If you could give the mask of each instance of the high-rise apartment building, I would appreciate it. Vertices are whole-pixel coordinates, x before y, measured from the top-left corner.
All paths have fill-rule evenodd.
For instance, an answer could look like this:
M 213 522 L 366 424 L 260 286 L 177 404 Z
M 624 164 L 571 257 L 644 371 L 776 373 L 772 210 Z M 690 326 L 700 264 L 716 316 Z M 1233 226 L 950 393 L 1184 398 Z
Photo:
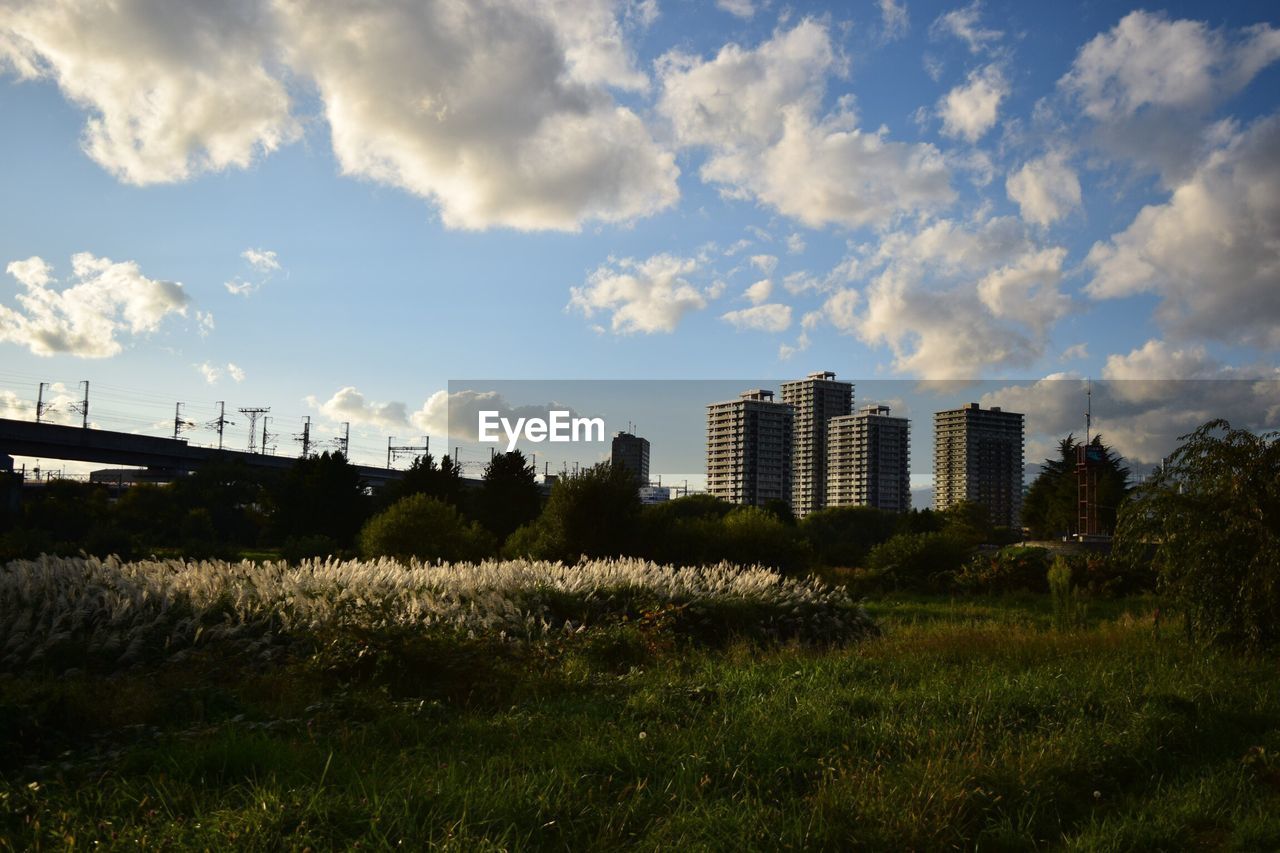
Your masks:
M 794 409 L 794 434 L 792 458 L 792 510 L 799 517 L 822 508 L 825 502 L 826 490 L 825 482 L 827 425 L 831 418 L 850 414 L 853 406 L 854 387 L 852 383 L 836 380 L 833 372 L 814 372 L 804 379 L 782 383 L 782 400 Z
M 707 405 L 707 492 L 735 504 L 760 505 L 775 499 L 790 501 L 792 488 L 793 409 L 788 404 L 775 402 L 773 391 L 753 390 L 742 393 L 738 400 Z
M 1018 527 L 1022 500 L 1024 464 L 1024 415 L 993 407 L 984 411 L 977 403 L 970 403 L 959 409 L 937 412 L 934 417 L 934 508 L 941 511 L 965 500 L 988 508 L 993 525 Z
M 909 422 L 906 418 L 892 417 L 888 406 L 868 405 L 857 413 L 833 418 L 828 422 L 827 437 L 826 507 L 867 506 L 895 512 L 907 512 L 911 505 L 909 462 Z
M 639 486 L 647 486 L 649 481 L 650 444 L 646 439 L 627 432 L 618 432 L 613 436 L 611 450 L 611 463 L 614 468 L 622 467 L 627 469 L 633 476 Z

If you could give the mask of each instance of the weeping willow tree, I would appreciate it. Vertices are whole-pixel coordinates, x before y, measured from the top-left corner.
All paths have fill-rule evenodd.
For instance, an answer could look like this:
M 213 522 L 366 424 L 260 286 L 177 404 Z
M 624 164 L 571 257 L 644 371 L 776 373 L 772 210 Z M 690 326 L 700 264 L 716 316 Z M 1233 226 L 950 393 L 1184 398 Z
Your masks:
M 1161 587 L 1186 616 L 1188 633 L 1195 637 L 1258 649 L 1280 646 L 1280 433 L 1255 434 L 1243 429 L 1233 429 L 1226 420 L 1212 420 L 1187 436 L 1161 472 L 1139 487 L 1120 513 L 1114 554 L 1129 562 L 1150 561 L 1160 576 Z

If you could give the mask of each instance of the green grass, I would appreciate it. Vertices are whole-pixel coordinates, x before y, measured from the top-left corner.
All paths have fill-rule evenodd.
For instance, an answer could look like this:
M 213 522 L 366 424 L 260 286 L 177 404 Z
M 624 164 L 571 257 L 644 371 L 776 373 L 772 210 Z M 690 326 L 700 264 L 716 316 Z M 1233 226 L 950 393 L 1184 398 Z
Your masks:
M 304 848 L 589 849 L 628 846 L 644 849 L 1047 849 L 1092 850 L 1280 849 L 1280 678 L 1275 661 L 1188 648 L 1171 625 L 1157 635 L 1146 600 L 1093 603 L 1086 629 L 1056 633 L 1047 596 L 1003 599 L 890 599 L 869 604 L 885 635 L 844 649 L 767 648 L 741 643 L 717 650 L 682 648 L 658 632 L 617 630 L 523 650 L 435 643 L 358 666 L 338 647 L 310 659 L 258 669 L 205 652 L 170 668 L 106 678 L 0 679 L 0 822 L 0 848 L 31 849 L 103 845 L 257 849 Z

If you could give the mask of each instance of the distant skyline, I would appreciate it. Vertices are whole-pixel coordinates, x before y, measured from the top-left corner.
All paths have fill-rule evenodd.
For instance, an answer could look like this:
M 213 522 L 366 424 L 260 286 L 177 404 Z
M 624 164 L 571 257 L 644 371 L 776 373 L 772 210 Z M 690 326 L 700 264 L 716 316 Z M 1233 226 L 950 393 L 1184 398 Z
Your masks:
M 1109 436 L 1147 464 L 1168 431 L 1195 412 L 1230 413 L 1251 428 L 1280 427 L 1280 32 L 1274 3 L 1064 4 L 974 3 L 591 0 L 384 2 L 128 0 L 109 5 L 50 0 L 0 5 L 0 417 L 33 418 L 37 383 L 53 382 L 54 418 L 66 418 L 79 381 L 91 381 L 91 418 L 102 427 L 171 435 L 176 401 L 197 424 L 244 406 L 268 406 L 282 450 L 308 415 L 320 441 L 350 420 L 356 461 L 383 461 L 388 434 L 444 448 L 449 381 L 478 376 L 512 380 L 797 378 L 821 369 L 855 381 L 983 379 L 982 395 L 1054 427 L 1079 421 L 1078 404 L 1035 388 L 1039 378 L 1266 380 L 1130 387 L 1109 402 L 1126 416 Z

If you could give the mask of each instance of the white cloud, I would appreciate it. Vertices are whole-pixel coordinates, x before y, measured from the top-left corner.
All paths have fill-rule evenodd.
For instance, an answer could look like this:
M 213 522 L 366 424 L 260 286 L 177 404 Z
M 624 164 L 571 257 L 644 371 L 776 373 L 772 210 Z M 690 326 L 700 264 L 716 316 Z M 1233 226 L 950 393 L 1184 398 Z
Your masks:
M 233 363 L 228 363 L 224 368 L 206 361 L 194 366 L 208 384 L 216 384 L 225 374 L 238 384 L 245 379 L 245 371 Z
M 386 429 L 404 428 L 411 424 L 406 405 L 402 402 L 377 403 L 368 401 L 358 389 L 352 386 L 345 386 L 337 391 L 326 401 L 320 402 L 317 397 L 310 395 L 304 399 L 306 403 L 325 417 L 338 422 L 348 422 L 353 425 L 374 427 Z
M 938 17 L 931 26 L 930 33 L 932 37 L 951 36 L 964 41 L 971 53 L 978 53 L 991 47 L 1003 37 L 1003 31 L 986 28 L 981 25 L 982 4 L 980 0 L 975 0 L 968 6 L 953 10 Z
M 70 0 L 0 6 L 0 68 L 7 65 L 23 78 L 54 80 L 66 98 L 89 111 L 81 142 L 86 154 L 122 180 L 138 185 L 185 180 L 201 172 L 249 166 L 257 154 L 273 151 L 299 136 L 285 84 L 272 72 L 274 27 L 266 4 L 250 0 L 210 3 L 199 0 L 166 0 L 162 2 L 84 3 Z
M 418 411 L 410 416 L 411 425 L 431 436 L 449 437 L 453 441 L 478 442 L 479 411 L 493 411 L 513 422 L 518 418 L 540 417 L 545 419 L 551 409 L 567 411 L 570 417 L 578 416 L 578 410 L 563 402 L 551 402 L 541 405 L 513 405 L 499 392 L 464 389 L 452 393 L 442 390 L 433 393 Z
M 1273 115 L 1243 132 L 1209 156 L 1164 204 L 1146 206 L 1123 232 L 1093 246 L 1086 261 L 1094 274 L 1085 291 L 1097 300 L 1150 292 L 1161 298 L 1155 315 L 1161 324 L 1180 336 L 1203 337 L 1270 349 L 1280 349 L 1280 116 Z
M 721 9 L 733 15 L 743 19 L 749 19 L 754 16 L 755 10 L 753 0 L 716 0 L 716 5 Z
M 657 0 L 627 0 L 625 7 L 624 18 L 630 25 L 645 29 L 655 23 L 660 16 L 660 8 Z
M 240 255 L 257 271 L 263 273 L 270 273 L 281 269 L 276 251 L 249 248 Z
M 751 50 L 729 43 L 710 61 L 671 52 L 657 61 L 662 88 L 657 110 L 670 122 L 677 142 L 685 146 L 705 146 L 710 152 L 699 173 L 704 180 L 720 186 L 722 193 L 731 198 L 754 198 L 812 227 L 835 223 L 855 227 L 886 222 L 901 214 L 929 210 L 950 202 L 954 197 L 946 164 L 935 146 L 891 141 L 885 128 L 870 132 L 859 129 L 851 100 L 845 98 L 829 113 L 820 114 L 827 75 L 844 73 L 846 62 L 837 54 L 823 25 L 808 18 Z
M 872 276 L 863 291 L 845 287 L 836 290 L 824 307 L 825 318 L 840 331 L 854 335 L 869 345 L 887 345 L 893 353 L 895 370 L 931 379 L 973 378 L 989 368 L 1026 368 L 1043 354 L 1052 325 L 1071 307 L 1059 290 L 1065 249 L 1037 247 L 1017 220 L 1005 217 L 964 225 L 944 219 L 917 230 L 886 234 L 874 251 L 846 263 L 845 275 Z
M 1200 154 L 1204 144 L 1203 122 L 1208 113 L 1245 87 L 1263 68 L 1280 58 L 1280 31 L 1265 23 L 1234 31 L 1209 28 L 1206 23 L 1188 20 L 1169 20 L 1164 14 L 1136 11 L 1127 14 L 1112 30 L 1098 35 L 1080 49 L 1069 72 L 1059 82 L 1059 87 L 1079 105 L 1084 114 L 1098 124 L 1098 141 L 1110 152 L 1161 172 L 1167 182 L 1177 183 Z
M 728 312 L 722 315 L 722 319 L 728 322 L 740 330 L 755 330 L 775 333 L 785 331 L 791 325 L 792 311 L 791 306 L 775 303 L 757 305 L 753 307 Z
M 652 214 L 674 203 L 678 195 L 674 156 L 657 145 L 638 115 L 614 100 L 607 87 L 643 89 L 648 80 L 634 68 L 611 5 L 603 0 L 545 0 L 541 2 L 448 0 L 353 4 L 342 0 L 282 0 L 277 4 L 293 69 L 311 76 L 323 100 L 336 155 L 343 173 L 399 187 L 438 203 L 444 225 L 456 228 L 578 229 L 585 221 L 621 222 Z
M 1016 321 L 1032 329 L 1041 337 L 1051 324 L 1070 310 L 1070 299 L 1058 290 L 1062 275 L 1062 266 L 1066 256 L 1066 249 L 1061 247 L 1023 253 L 1011 263 L 989 273 L 978 281 L 977 292 L 980 300 L 994 317 Z
M 1066 361 L 1070 361 L 1084 359 L 1088 357 L 1088 345 L 1085 341 L 1068 346 L 1063 352 L 1061 356 L 1061 360 Z
M 882 38 L 887 41 L 896 39 L 905 36 L 909 28 L 909 19 L 906 4 L 897 0 L 878 0 L 882 24 Z
M 197 324 L 197 330 L 200 337 L 206 337 L 215 329 L 215 321 L 213 315 L 209 312 L 197 310 L 195 313 Z
M 1280 370 L 1274 367 L 1245 369 L 1226 366 L 1209 357 L 1202 347 L 1177 350 L 1160 341 L 1150 341 L 1128 354 L 1109 356 L 1102 380 L 1088 383 L 1092 390 L 1093 432 L 1132 462 L 1154 464 L 1178 446 L 1178 438 L 1217 416 L 1228 419 L 1233 425 L 1256 430 L 1274 429 L 1280 421 Z M 980 401 L 984 406 L 998 405 L 1027 415 L 1028 446 L 1052 447 L 1055 440 L 1071 432 L 1083 438 L 1086 381 L 1057 375 L 1027 385 L 1011 386 L 983 395 Z
M 772 281 L 768 279 L 764 279 L 754 283 L 747 288 L 744 293 L 745 298 L 754 305 L 760 305 L 768 300 L 772 293 L 773 287 Z
M 1081 186 L 1076 173 L 1066 161 L 1065 155 L 1060 152 L 1054 152 L 1045 156 L 1025 163 L 1018 171 L 1010 174 L 1006 181 L 1006 190 L 1009 198 L 1018 204 L 1023 220 L 1043 226 L 1047 226 L 1064 217 L 1081 205 Z
M 645 26 L 658 14 L 655 2 L 621 4 L 606 0 L 425 0 L 360 0 L 233 0 L 223 3 L 147 0 L 109 4 L 55 0 L 0 8 L 0 64 L 27 78 L 53 79 L 67 98 L 91 112 L 83 138 L 86 153 L 124 180 L 140 184 L 187 179 L 203 171 L 249 166 L 257 154 L 270 152 L 299 137 L 301 123 L 292 116 L 288 87 L 295 81 L 318 92 L 342 172 L 398 187 L 436 202 L 445 225 L 458 228 L 577 229 L 586 221 L 623 222 L 664 209 L 678 198 L 674 157 L 657 144 L 636 112 L 615 100 L 612 89 L 642 92 L 650 86 L 625 39 L 624 21 Z
M 16 393 L 8 389 L 0 389 L 0 418 L 19 420 L 26 420 L 34 416 L 34 403 L 19 397 Z
M 63 290 L 53 290 L 52 268 L 40 257 L 10 263 L 6 269 L 25 289 L 17 295 L 18 309 L 0 305 L 0 341 L 17 344 L 42 357 L 65 353 L 84 358 L 102 358 L 116 355 L 124 348 L 117 336 L 152 334 L 169 314 L 185 314 L 190 299 L 180 283 L 147 279 L 134 261 L 117 262 L 80 252 L 72 257 L 73 281 Z
M 771 275 L 776 268 L 779 260 L 776 256 L 767 254 L 752 255 L 750 261 L 753 266 L 765 275 Z
M 943 122 L 943 132 L 949 136 L 961 137 L 970 142 L 975 142 L 988 132 L 996 123 L 1000 104 L 1009 94 L 1009 86 L 1000 68 L 995 65 L 988 65 L 970 72 L 965 83 L 952 89 L 939 101 L 938 110 Z
M 786 241 L 787 249 L 788 253 L 793 254 L 801 254 L 806 250 L 807 246 L 806 242 L 802 235 L 797 232 L 793 232 L 788 237 Z
M 256 276 L 256 280 L 248 280 L 238 277 L 224 283 L 224 288 L 233 295 L 248 297 L 267 284 L 275 273 L 282 269 L 276 251 L 249 248 L 240 254 Z
M 600 312 L 610 312 L 610 330 L 618 334 L 672 332 L 687 313 L 705 308 L 709 300 L 717 295 L 714 288 L 703 290 L 690 283 L 686 278 L 699 270 L 698 260 L 660 254 L 643 261 L 628 258 L 602 265 L 593 272 L 583 286 L 571 288 L 571 296 L 568 308 L 580 311 L 589 318 Z
M 222 369 L 206 361 L 194 366 L 208 384 L 215 384 L 220 378 L 222 374 Z

